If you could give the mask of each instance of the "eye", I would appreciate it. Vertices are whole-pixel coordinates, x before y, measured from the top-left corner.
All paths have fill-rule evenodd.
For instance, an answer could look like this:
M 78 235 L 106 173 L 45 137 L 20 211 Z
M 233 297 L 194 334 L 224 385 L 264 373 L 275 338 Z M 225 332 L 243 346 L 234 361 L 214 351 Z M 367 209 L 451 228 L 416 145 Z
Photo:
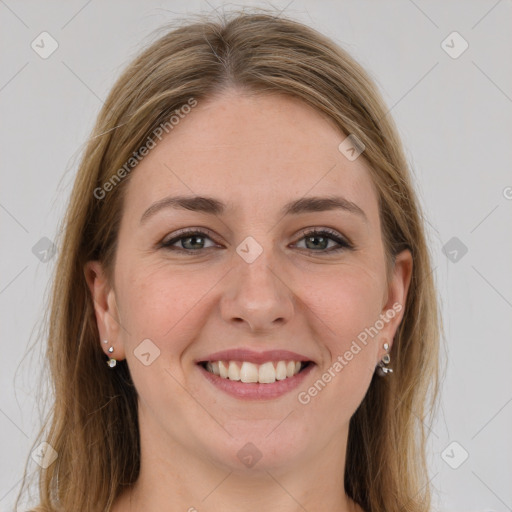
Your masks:
M 161 247 L 169 250 L 173 250 L 189 252 L 197 252 L 202 249 L 208 248 L 210 247 L 204 247 L 204 240 L 207 239 L 212 241 L 209 232 L 198 230 L 183 230 L 177 233 L 172 239 L 161 242 Z M 175 247 L 176 244 L 181 244 L 181 248 L 180 246 Z
M 302 238 L 298 241 L 300 242 L 304 239 L 306 247 L 303 249 L 310 252 L 325 253 L 333 253 L 345 250 L 352 250 L 354 246 L 335 231 L 325 228 L 323 229 L 315 229 L 304 232 Z M 168 250 L 189 253 L 197 252 L 217 246 L 214 242 L 211 246 L 205 246 L 205 241 L 209 240 L 213 242 L 211 233 L 207 230 L 193 229 L 194 230 L 186 229 L 175 234 L 171 239 L 162 241 L 159 246 Z M 329 242 L 334 243 L 334 247 L 329 247 Z
M 306 247 L 305 249 L 309 251 L 323 253 L 332 253 L 344 250 L 349 250 L 354 249 L 352 245 L 335 231 L 323 228 L 325 229 L 315 229 L 305 232 L 300 240 L 300 241 L 305 240 Z M 333 242 L 338 245 L 328 249 L 329 242 Z

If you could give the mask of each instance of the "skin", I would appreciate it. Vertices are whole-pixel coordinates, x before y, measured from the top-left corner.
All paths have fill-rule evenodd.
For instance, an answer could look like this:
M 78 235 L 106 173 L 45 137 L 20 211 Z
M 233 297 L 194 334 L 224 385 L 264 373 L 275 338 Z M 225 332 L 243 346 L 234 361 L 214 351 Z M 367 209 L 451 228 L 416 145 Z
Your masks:
M 353 340 L 395 304 L 405 304 L 413 262 L 408 250 L 399 254 L 387 280 L 377 197 L 364 155 L 350 162 L 337 148 L 345 136 L 328 119 L 298 99 L 277 95 L 258 96 L 231 90 L 197 105 L 136 167 L 127 186 L 112 283 L 107 280 L 100 261 L 86 264 L 87 281 L 94 299 L 100 343 L 104 351 L 112 344 L 117 360 L 126 359 L 139 397 L 139 420 L 141 436 L 141 470 L 139 480 L 115 501 L 113 512 L 134 510 L 159 511 L 170 510 L 244 512 L 259 510 L 290 512 L 309 510 L 362 511 L 344 494 L 343 479 L 349 420 L 366 394 L 376 366 L 385 353 L 383 343 L 391 344 L 404 312 L 396 314 L 306 406 L 298 402 L 298 392 L 306 390 L 349 349 Z M 210 385 L 194 362 L 197 358 L 228 348 L 250 348 L 256 351 L 287 349 L 307 356 L 317 363 L 303 385 L 281 397 L 260 402 L 238 400 Z M 155 202 L 169 195 L 208 195 L 233 204 L 233 210 L 222 216 L 165 208 L 141 224 L 141 215 Z M 338 209 L 282 217 L 278 212 L 286 202 L 306 196 L 329 196 L 334 192 L 359 205 L 367 217 Z M 305 228 L 331 228 L 352 242 L 354 249 L 328 254 L 338 244 L 332 240 L 316 249 L 303 235 Z M 159 241 L 172 239 L 178 228 L 208 228 L 213 236 L 177 241 L 173 247 L 196 250 L 192 255 L 158 247 Z M 236 253 L 236 247 L 249 235 L 264 249 L 261 255 L 250 265 Z M 134 349 L 147 337 L 159 348 L 160 356 L 147 366 L 134 356 Z M 248 469 L 236 454 L 249 441 L 263 454 L 257 464 Z

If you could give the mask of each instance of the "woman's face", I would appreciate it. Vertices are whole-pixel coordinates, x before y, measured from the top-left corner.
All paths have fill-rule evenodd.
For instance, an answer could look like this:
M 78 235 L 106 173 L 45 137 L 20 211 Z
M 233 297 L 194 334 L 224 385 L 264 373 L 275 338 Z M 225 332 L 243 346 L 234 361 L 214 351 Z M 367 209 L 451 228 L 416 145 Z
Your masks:
M 158 439 L 162 455 L 180 453 L 234 471 L 265 469 L 289 467 L 335 453 L 344 454 L 348 424 L 367 391 L 376 365 L 384 354 L 383 343 L 391 343 L 402 316 L 412 264 L 409 252 L 400 253 L 388 281 L 379 219 L 378 200 L 364 157 L 349 159 L 338 147 L 346 136 L 312 108 L 295 99 L 279 95 L 249 96 L 233 91 L 208 101 L 200 102 L 144 158 L 133 171 L 127 186 L 112 283 L 108 284 L 98 262 L 89 263 L 88 281 L 94 296 L 100 337 L 114 347 L 113 358 L 126 359 L 139 397 L 139 418 L 142 440 Z M 170 197 L 208 197 L 225 206 L 214 209 L 210 201 L 198 201 L 184 209 Z M 200 363 L 211 361 L 214 373 L 222 360 L 231 379 L 210 373 Z M 329 208 L 320 199 L 339 197 L 341 206 Z M 309 361 L 305 369 L 291 378 L 296 366 L 292 361 Z M 312 229 L 331 233 L 308 234 Z

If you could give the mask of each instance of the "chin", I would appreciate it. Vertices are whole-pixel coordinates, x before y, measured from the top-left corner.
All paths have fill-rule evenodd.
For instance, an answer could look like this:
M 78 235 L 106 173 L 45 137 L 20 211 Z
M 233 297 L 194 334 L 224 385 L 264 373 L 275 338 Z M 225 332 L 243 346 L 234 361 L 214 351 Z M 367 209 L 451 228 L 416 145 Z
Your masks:
M 208 450 L 211 460 L 217 465 L 228 471 L 243 474 L 249 473 L 256 474 L 260 473 L 268 476 L 267 472 L 295 466 L 299 461 L 305 457 L 304 451 L 297 448 L 308 446 L 308 442 L 295 432 L 284 431 L 278 432 L 282 425 L 276 429 L 277 423 L 273 421 L 273 426 L 269 430 L 267 421 L 262 421 L 263 425 L 259 428 L 256 422 L 252 422 L 252 428 L 241 429 L 231 438 L 226 434 L 220 443 L 223 447 L 220 452 L 210 445 Z

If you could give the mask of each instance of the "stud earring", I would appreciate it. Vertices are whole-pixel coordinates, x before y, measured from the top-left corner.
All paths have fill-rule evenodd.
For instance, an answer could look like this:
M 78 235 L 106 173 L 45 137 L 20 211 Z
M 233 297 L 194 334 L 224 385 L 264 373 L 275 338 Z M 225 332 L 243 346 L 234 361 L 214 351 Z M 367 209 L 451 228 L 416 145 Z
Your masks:
M 379 376 L 384 376 L 388 374 L 388 373 L 392 373 L 394 371 L 392 369 L 386 366 L 390 361 L 390 357 L 388 353 L 386 353 L 378 364 L 377 367 L 377 372 Z M 388 343 L 384 343 L 383 347 L 386 351 L 390 348 Z
M 117 360 L 114 358 L 110 357 L 108 361 L 107 360 L 107 365 L 111 368 L 115 367 L 117 363 Z M 111 353 L 113 353 L 114 349 L 113 345 L 108 348 L 108 352 Z M 103 343 L 108 344 L 108 340 L 103 340 Z

